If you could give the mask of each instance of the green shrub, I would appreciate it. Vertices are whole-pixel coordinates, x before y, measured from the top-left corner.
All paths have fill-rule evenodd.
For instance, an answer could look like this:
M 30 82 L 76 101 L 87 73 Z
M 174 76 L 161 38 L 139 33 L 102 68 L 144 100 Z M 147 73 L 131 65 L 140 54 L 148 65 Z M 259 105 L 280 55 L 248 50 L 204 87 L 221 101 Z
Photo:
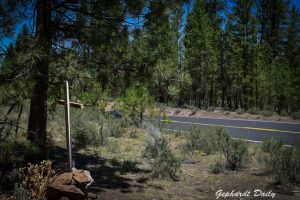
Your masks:
M 230 106 L 226 105 L 221 109 L 224 111 L 229 111 L 229 107 Z
M 0 141 L 0 153 L 1 151 L 0 158 L 0 165 L 1 171 L 4 170 L 11 168 L 15 165 L 23 160 L 23 156 L 21 156 L 19 157 L 17 152 L 15 152 L 16 146 L 17 148 L 18 143 L 14 143 L 14 141 L 9 139 L 5 139 Z M 23 155 L 22 153 L 21 155 Z
M 6 184 L 0 184 L 0 191 L 7 190 L 13 190 L 14 184 L 18 178 L 18 174 L 14 170 L 14 169 L 22 167 L 25 163 L 34 161 L 35 163 L 40 157 L 40 152 L 37 144 L 31 142 L 26 140 L 25 136 L 21 136 L 15 137 L 10 137 L 0 140 L 0 182 Z
M 243 109 L 239 107 L 240 108 L 236 109 L 236 113 L 240 115 L 244 113 L 245 112 L 244 109 Z
M 169 145 L 166 139 L 162 137 L 161 136 L 159 130 L 155 128 L 152 126 L 149 131 L 150 136 L 146 138 L 145 144 L 146 148 L 144 154 L 145 158 L 149 158 L 154 160 L 155 161 L 151 162 L 152 173 L 152 177 L 160 179 L 165 178 L 170 178 L 174 180 L 178 180 L 178 171 L 181 165 L 180 160 L 176 158 L 174 154 L 171 150 Z
M 212 112 L 216 109 L 212 106 L 211 106 L 207 108 L 207 109 L 208 112 Z
M 0 169 L 3 170 L 11 170 L 12 168 L 16 168 L 21 166 L 24 162 L 27 162 L 35 159 L 38 154 L 39 156 L 39 150 L 38 146 L 30 141 L 25 139 L 26 138 L 22 136 L 18 138 L 11 138 L 9 137 L 0 141 Z
M 223 149 L 223 153 L 225 157 L 226 161 L 226 168 L 230 170 L 237 170 L 242 168 L 246 166 L 246 164 L 249 160 L 249 158 L 248 145 L 246 141 L 240 139 L 236 140 L 234 139 L 230 139 L 232 140 L 227 140 L 227 142 Z
M 216 161 L 218 162 L 213 163 L 210 167 L 212 173 L 218 174 L 224 171 L 225 169 L 225 163 L 221 161 Z
M 295 112 L 292 114 L 292 118 L 295 119 L 300 119 L 300 112 L 298 111 L 299 112 Z
M 259 114 L 265 117 L 269 117 L 273 115 L 274 114 L 273 111 L 269 110 L 263 110 L 258 112 L 260 113 Z
M 162 149 L 161 150 L 158 155 L 154 158 L 154 163 L 152 163 L 152 176 L 155 178 L 160 178 L 158 179 L 164 178 L 168 178 L 168 177 L 174 180 L 178 180 L 178 170 L 180 167 L 181 166 L 180 161 L 179 159 L 175 157 L 174 153 L 171 151 L 169 147 L 168 148 Z
M 187 152 L 192 152 L 195 150 L 200 150 L 208 154 L 216 153 L 217 152 L 224 156 L 226 161 L 226 168 L 232 170 L 237 170 L 245 166 L 249 159 L 247 142 L 243 140 L 236 140 L 231 138 L 230 135 L 221 128 L 217 127 L 213 127 L 205 129 L 197 127 L 193 127 L 191 133 L 186 135 L 186 143 L 183 149 Z
M 152 108 L 154 104 L 154 102 L 153 98 L 149 95 L 148 90 L 144 87 L 131 87 L 126 91 L 126 95 L 122 98 L 117 101 L 116 105 L 116 109 L 120 111 L 124 116 L 128 116 L 131 120 L 137 127 L 140 126 L 143 120 L 143 116 L 144 112 L 148 109 L 148 110 Z
M 91 113 L 85 112 L 87 113 L 79 113 L 73 116 L 72 124 L 74 144 L 76 149 L 80 149 L 84 148 L 88 146 L 98 146 L 103 145 L 107 142 L 107 138 L 108 136 L 107 131 L 105 131 L 106 126 L 105 128 L 106 121 L 104 117 L 100 114 L 93 112 L 89 112 Z
M 287 111 L 286 110 L 282 110 L 280 114 L 280 116 L 284 117 L 288 117 L 289 115 Z
M 282 141 L 272 139 L 268 139 L 263 142 L 261 148 L 263 152 L 261 161 L 262 160 L 265 166 L 266 172 L 270 174 L 275 180 L 279 184 L 281 184 L 283 191 L 287 191 L 291 189 L 292 185 L 300 181 L 299 179 L 300 175 L 300 151 L 299 147 L 285 147 Z M 298 181 L 297 179 L 298 176 Z
M 248 112 L 253 115 L 259 114 L 258 113 L 258 109 L 254 107 L 253 107 L 249 109 Z
M 261 147 L 262 151 L 266 153 L 271 153 L 273 154 L 278 152 L 283 148 L 283 144 L 284 145 L 282 140 L 277 140 L 272 138 L 268 138 L 264 140 Z
M 224 145 L 225 145 L 227 140 L 229 140 L 230 137 L 228 133 L 226 132 L 221 128 L 217 127 L 203 128 L 197 127 L 193 127 L 191 132 L 188 134 L 186 134 L 186 140 L 185 149 L 189 151 L 200 150 L 208 154 L 214 153 L 222 150 Z
M 259 160 L 264 163 L 265 171 L 266 173 L 271 174 L 273 170 L 276 166 L 278 164 L 277 162 L 277 158 L 279 154 L 281 154 L 282 149 L 284 146 L 283 147 L 283 142 L 280 140 L 276 140 L 272 138 L 269 138 L 264 140 L 261 146 L 262 154 L 259 155 Z
M 110 138 L 106 144 L 107 151 L 111 153 L 120 153 L 121 149 L 120 150 L 119 142 L 114 138 Z
M 130 138 L 137 138 L 138 134 L 138 130 L 135 128 L 134 128 L 130 130 Z
M 123 130 L 121 122 L 115 119 L 116 120 L 111 119 L 107 121 L 107 125 L 108 133 L 110 136 L 118 138 L 123 136 L 122 135 L 124 134 L 124 128 Z
M 145 143 L 145 149 L 144 156 L 147 158 L 154 158 L 158 156 L 160 152 L 161 151 L 167 148 L 168 148 L 167 140 L 165 138 L 149 136 L 149 137 L 146 138 Z
M 290 187 L 294 184 L 298 182 L 297 177 L 299 178 L 300 174 L 300 150 L 294 147 L 285 147 L 283 148 L 282 148 L 279 154 L 277 154 L 276 158 L 277 162 L 274 166 L 271 172 L 275 179 L 277 183 L 280 183 L 284 188 L 282 189 L 286 190 L 290 189 Z

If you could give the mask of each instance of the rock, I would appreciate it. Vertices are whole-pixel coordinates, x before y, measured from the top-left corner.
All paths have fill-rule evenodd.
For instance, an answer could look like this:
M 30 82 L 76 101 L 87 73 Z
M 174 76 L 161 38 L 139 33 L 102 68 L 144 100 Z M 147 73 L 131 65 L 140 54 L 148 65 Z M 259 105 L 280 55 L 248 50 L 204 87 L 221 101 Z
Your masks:
M 86 189 L 94 182 L 93 178 L 91 176 L 90 172 L 86 170 L 78 170 L 74 168 L 71 172 L 67 172 L 54 177 L 50 184 L 47 187 L 46 196 L 47 200 L 54 200 L 59 199 L 62 197 L 68 197 L 69 199 L 76 200 L 81 200 L 86 199 L 87 195 Z
M 84 200 L 86 195 L 82 190 L 78 188 L 74 185 L 58 185 L 52 184 L 47 187 L 46 196 L 47 200 L 57 200 L 61 198 L 62 197 L 68 197 L 69 199 L 76 200 Z
M 94 180 L 91 176 L 90 172 L 86 170 L 78 170 L 74 168 L 72 169 L 73 177 L 74 182 L 75 180 L 75 185 L 80 188 L 86 188 L 90 186 L 94 181 Z

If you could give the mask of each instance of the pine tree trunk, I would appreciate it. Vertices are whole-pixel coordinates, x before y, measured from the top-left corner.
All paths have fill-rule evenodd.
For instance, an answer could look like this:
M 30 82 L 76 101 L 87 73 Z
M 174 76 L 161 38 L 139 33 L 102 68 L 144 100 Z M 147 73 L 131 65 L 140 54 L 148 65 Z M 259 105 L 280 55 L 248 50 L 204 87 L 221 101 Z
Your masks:
M 36 159 L 44 159 L 47 152 L 46 143 L 47 133 L 46 135 L 47 119 L 47 105 L 49 81 L 49 57 L 51 46 L 51 15 L 50 0 L 38 0 L 36 4 L 36 22 L 37 36 L 36 34 L 39 49 L 42 55 L 36 64 L 37 73 L 35 75 L 35 85 L 31 100 L 28 127 L 28 139 L 29 139 L 37 144 L 40 150 L 40 156 Z

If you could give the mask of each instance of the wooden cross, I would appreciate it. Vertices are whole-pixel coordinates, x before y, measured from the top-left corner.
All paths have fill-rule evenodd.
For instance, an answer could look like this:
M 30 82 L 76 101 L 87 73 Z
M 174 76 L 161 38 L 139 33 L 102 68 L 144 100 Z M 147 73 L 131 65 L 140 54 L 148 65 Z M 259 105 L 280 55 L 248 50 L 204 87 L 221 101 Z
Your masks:
M 71 139 L 70 120 L 70 106 L 77 108 L 83 109 L 84 107 L 84 105 L 79 103 L 71 102 L 69 100 L 69 88 L 68 81 L 65 81 L 65 100 L 58 100 L 57 103 L 63 105 L 65 105 L 65 115 L 66 133 L 66 142 L 68 154 L 68 168 L 69 172 L 72 172 L 72 166 L 73 168 L 72 159 L 72 148 Z

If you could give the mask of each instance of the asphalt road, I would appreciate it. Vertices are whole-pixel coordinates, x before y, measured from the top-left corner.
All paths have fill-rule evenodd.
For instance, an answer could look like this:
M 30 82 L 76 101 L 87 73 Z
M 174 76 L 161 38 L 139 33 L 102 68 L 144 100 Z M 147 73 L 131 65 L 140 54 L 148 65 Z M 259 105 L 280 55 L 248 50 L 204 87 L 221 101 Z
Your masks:
M 300 123 L 278 122 L 258 120 L 232 119 L 219 119 L 205 118 L 193 117 L 173 116 L 169 116 L 168 118 L 164 123 L 166 128 L 174 130 L 185 131 L 190 131 L 193 126 L 217 126 L 222 127 L 230 133 L 233 137 L 245 139 L 254 142 L 262 142 L 264 139 L 269 138 L 279 139 L 283 140 L 284 144 L 289 145 L 293 145 L 300 144 Z

